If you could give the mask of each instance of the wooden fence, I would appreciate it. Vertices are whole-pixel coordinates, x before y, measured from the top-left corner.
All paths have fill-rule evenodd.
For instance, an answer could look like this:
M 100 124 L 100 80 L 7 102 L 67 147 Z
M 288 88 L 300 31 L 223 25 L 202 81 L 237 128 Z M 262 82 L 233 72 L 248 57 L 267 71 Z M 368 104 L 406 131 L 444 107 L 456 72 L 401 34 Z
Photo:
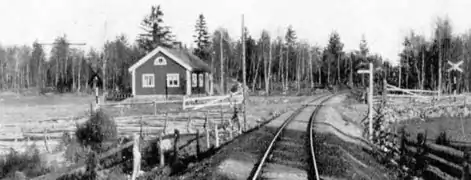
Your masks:
M 118 116 L 113 118 L 117 126 L 119 136 L 128 136 L 134 133 L 138 133 L 143 134 L 147 137 L 157 137 L 158 134 L 163 133 L 168 134 L 173 129 L 177 129 L 181 132 L 194 133 L 198 130 L 203 130 L 207 120 L 220 125 L 219 128 L 225 128 L 233 123 L 232 119 L 236 118 L 241 119 L 242 112 L 235 114 L 234 111 L 227 109 L 199 110 L 184 111 L 174 110 L 159 110 L 154 107 L 154 112 L 146 115 Z M 44 146 L 38 146 L 41 152 L 51 152 L 54 147 L 58 145 L 61 138 L 66 131 L 69 135 L 73 135 L 78 124 L 84 123 L 89 118 L 85 117 L 77 118 L 61 118 L 52 120 L 48 120 L 16 123 L 3 124 L 0 128 L 0 150 L 5 153 L 8 153 L 10 148 L 21 151 L 29 145 L 35 144 L 38 145 L 44 144 Z
M 391 138 L 393 142 L 399 142 L 397 143 L 385 143 L 382 147 L 383 150 L 392 155 L 394 161 L 398 163 L 403 169 L 414 175 L 425 177 L 426 179 L 467 180 L 471 179 L 470 175 L 471 171 L 469 164 L 471 161 L 468 148 L 464 148 L 460 150 L 451 147 L 435 144 L 434 142 L 427 138 L 427 133 L 419 133 L 415 139 L 407 135 L 404 131 L 399 135 L 391 133 L 387 135 Z
M 195 97 L 184 97 L 183 99 L 182 108 L 185 109 L 193 109 L 195 110 L 207 107 L 228 106 L 232 107 L 234 105 L 241 104 L 243 99 L 243 95 L 242 92 L 235 92 L 237 93 L 232 93 L 227 95 L 217 96 Z
M 223 135 L 219 129 L 217 123 L 212 130 L 209 125 L 204 128 L 204 134 L 201 134 L 199 130 L 193 134 L 183 134 L 187 136 L 190 135 L 195 136 L 182 146 L 178 146 L 180 138 L 180 134 L 178 130 L 175 130 L 175 134 L 170 134 L 166 135 L 162 134 L 155 138 L 147 140 L 143 139 L 139 134 L 135 134 L 133 141 L 130 141 L 108 151 L 97 156 L 97 162 L 99 162 L 126 149 L 133 148 L 133 174 L 132 179 L 136 179 L 137 174 L 140 170 L 140 165 L 138 166 L 135 164 L 140 164 L 142 155 L 141 156 L 142 150 L 147 145 L 153 144 L 150 142 L 157 142 L 159 151 L 159 154 L 156 155 L 159 156 L 159 163 L 160 167 L 165 166 L 165 150 L 173 150 L 173 156 L 178 157 L 177 155 L 179 150 L 191 144 L 191 142 L 196 141 L 196 150 L 195 154 L 196 158 L 201 152 L 202 147 L 200 141 L 201 138 L 205 137 L 206 141 L 206 148 L 208 151 L 211 147 L 218 148 L 221 143 L 220 140 L 224 139 L 231 140 L 234 138 L 232 132 L 229 132 L 229 138 L 222 138 L 219 136 Z M 33 180 L 37 180 L 56 179 L 62 176 L 73 173 L 85 171 L 86 165 L 84 161 L 81 161 L 71 166 L 66 167 L 56 170 L 52 173 L 33 178 Z M 173 149 L 171 148 L 165 147 L 164 142 L 166 140 L 173 140 Z M 212 144 L 210 139 L 214 139 L 214 142 Z M 139 149 L 136 152 L 135 149 Z M 100 170 L 105 170 L 103 169 L 97 169 Z

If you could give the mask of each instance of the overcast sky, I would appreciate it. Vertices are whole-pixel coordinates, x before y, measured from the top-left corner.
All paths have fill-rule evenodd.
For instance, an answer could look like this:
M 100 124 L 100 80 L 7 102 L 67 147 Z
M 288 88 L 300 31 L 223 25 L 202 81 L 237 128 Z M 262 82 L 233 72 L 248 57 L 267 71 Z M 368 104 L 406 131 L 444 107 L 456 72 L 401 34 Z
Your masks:
M 323 0 L 292 0 L 286 1 L 272 0 L 137 0 L 6 0 L 0 0 L 0 41 L 1 45 L 26 44 L 31 45 L 33 41 L 37 39 L 41 42 L 51 42 L 59 35 L 66 34 L 71 42 L 83 42 L 100 49 L 105 39 L 113 39 L 116 35 L 125 34 L 132 42 L 141 31 L 139 24 L 145 15 L 149 13 L 151 5 L 160 4 L 165 14 L 163 19 L 167 25 L 171 26 L 178 40 L 188 43 L 193 41 L 193 30 L 198 14 L 203 13 L 206 17 L 210 32 L 219 27 L 227 28 L 232 38 L 240 38 L 241 14 L 245 14 L 245 22 L 252 36 L 258 37 L 262 29 L 266 29 L 274 36 L 284 33 L 290 23 L 297 32 L 299 39 L 304 39 L 313 44 L 325 46 L 330 33 L 334 30 L 338 31 L 345 46 L 345 50 L 357 49 L 363 33 L 369 44 L 371 52 L 380 54 L 393 61 L 397 60 L 403 38 L 412 29 L 430 38 L 435 19 L 439 16 L 448 16 L 452 21 L 454 33 L 462 33 L 471 27 L 471 21 L 470 0 Z

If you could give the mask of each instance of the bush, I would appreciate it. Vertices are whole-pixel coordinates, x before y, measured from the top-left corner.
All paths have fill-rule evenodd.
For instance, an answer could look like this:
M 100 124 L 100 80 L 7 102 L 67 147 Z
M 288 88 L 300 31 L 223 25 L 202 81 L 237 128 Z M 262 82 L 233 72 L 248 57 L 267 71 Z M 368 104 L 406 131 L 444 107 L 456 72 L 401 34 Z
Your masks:
M 106 142 L 117 139 L 117 128 L 116 124 L 113 119 L 103 112 L 99 110 L 91 116 L 89 120 L 85 124 L 81 125 L 77 128 L 76 133 L 77 141 L 82 145 L 86 147 L 90 147 L 94 151 L 100 153 L 105 151 L 109 148 Z
M 80 160 L 86 159 L 87 155 L 87 151 L 80 143 L 79 144 L 75 138 L 70 142 L 70 143 L 66 145 L 65 152 L 65 159 L 68 161 L 75 163 L 79 161 Z
M 18 153 L 12 149 L 9 154 L 5 158 L 0 160 L 0 179 L 8 177 L 15 177 L 15 172 L 22 172 L 28 177 L 35 177 L 47 173 L 49 170 L 44 167 L 41 162 L 39 155 L 39 150 L 34 146 L 27 148 L 31 150 L 24 153 Z

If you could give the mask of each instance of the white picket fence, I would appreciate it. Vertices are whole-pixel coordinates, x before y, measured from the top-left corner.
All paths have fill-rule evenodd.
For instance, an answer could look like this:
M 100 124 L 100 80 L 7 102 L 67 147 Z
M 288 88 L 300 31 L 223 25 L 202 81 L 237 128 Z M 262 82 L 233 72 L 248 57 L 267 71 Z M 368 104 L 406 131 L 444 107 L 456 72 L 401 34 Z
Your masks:
M 182 106 L 183 109 L 190 109 L 195 110 L 207 107 L 224 106 L 228 106 L 232 107 L 236 105 L 241 104 L 244 98 L 242 92 L 235 92 L 237 93 L 232 93 L 227 95 L 217 96 L 195 97 L 183 97 L 183 101 Z

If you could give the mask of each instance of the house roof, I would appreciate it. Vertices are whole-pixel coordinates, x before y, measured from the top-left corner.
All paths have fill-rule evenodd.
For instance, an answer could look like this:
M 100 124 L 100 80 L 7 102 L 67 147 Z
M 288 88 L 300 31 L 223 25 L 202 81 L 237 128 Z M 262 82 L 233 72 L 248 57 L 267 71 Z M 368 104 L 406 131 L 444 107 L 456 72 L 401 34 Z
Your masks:
M 162 47 L 157 47 L 152 51 L 142 58 L 128 69 L 129 73 L 133 71 L 160 52 L 161 52 L 182 66 L 186 69 L 192 71 L 201 71 L 210 72 L 211 70 L 209 66 L 202 60 L 198 57 L 194 55 L 186 50 L 182 49 L 173 49 Z

